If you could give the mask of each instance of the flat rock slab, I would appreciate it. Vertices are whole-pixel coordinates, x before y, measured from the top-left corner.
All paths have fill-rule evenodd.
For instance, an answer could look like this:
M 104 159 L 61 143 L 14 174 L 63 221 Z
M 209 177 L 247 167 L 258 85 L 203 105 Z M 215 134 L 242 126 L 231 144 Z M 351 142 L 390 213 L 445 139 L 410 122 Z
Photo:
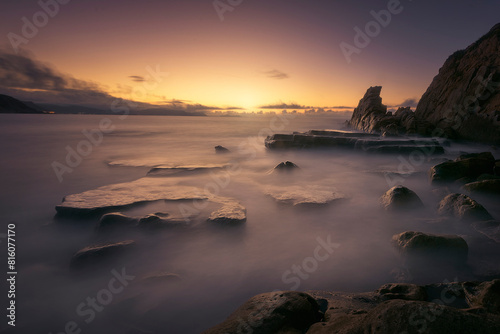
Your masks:
M 303 133 L 285 134 L 275 134 L 266 138 L 265 142 L 265 146 L 270 149 L 305 148 L 346 148 L 361 151 L 379 153 L 393 153 L 408 154 L 417 151 L 429 155 L 440 154 L 444 153 L 444 149 L 438 141 L 434 139 L 412 139 L 403 137 L 389 139 L 372 134 L 367 133 L 327 130 L 312 130 Z
M 103 261 L 121 253 L 135 245 L 135 242 L 132 240 L 127 240 L 125 241 L 102 245 L 93 246 L 89 246 L 82 249 L 76 252 L 73 256 L 71 260 L 71 268 L 80 268 Z
M 167 167 L 155 167 L 150 170 L 147 174 L 147 176 L 154 177 L 159 177 L 180 176 L 198 174 L 205 173 L 213 171 L 218 171 L 228 166 L 226 165 L 209 165 L 205 166 L 189 166 Z
M 281 203 L 295 206 L 318 205 L 325 205 L 333 202 L 337 200 L 345 199 L 345 196 L 336 192 L 332 187 L 324 186 L 312 185 L 300 186 L 296 185 L 294 186 L 270 186 L 265 189 L 265 193 Z
M 233 221 L 237 220 L 241 222 L 246 220 L 246 210 L 239 202 L 232 198 L 211 195 L 196 187 L 179 185 L 174 182 L 169 178 L 154 178 L 146 177 L 132 182 L 110 185 L 87 191 L 77 194 L 66 196 L 61 204 L 55 207 L 59 215 L 74 217 L 95 215 L 116 210 L 134 206 L 138 204 L 162 200 L 173 201 L 179 201 L 183 200 L 196 201 L 204 200 L 220 204 L 223 206 L 210 215 L 210 220 L 221 221 L 225 219 L 228 221 Z M 158 224 L 164 217 L 151 217 L 143 221 L 146 226 L 154 220 Z M 121 220 L 126 221 L 125 217 L 117 217 Z

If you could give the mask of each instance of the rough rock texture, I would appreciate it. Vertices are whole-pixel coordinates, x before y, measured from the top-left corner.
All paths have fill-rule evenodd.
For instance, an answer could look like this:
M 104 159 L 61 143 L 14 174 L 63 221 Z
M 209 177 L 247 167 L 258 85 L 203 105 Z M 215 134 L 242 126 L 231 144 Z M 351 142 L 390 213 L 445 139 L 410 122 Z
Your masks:
M 299 206 L 311 206 L 326 205 L 335 201 L 345 199 L 345 196 L 339 193 L 335 192 L 333 188 L 328 186 L 310 185 L 303 186 L 295 185 L 293 186 L 269 186 L 264 190 L 266 194 L 270 196 L 280 203 L 288 205 Z
M 464 190 L 471 193 L 482 193 L 487 194 L 500 195 L 500 179 L 494 179 L 490 180 L 486 180 L 469 183 L 463 186 Z
M 380 131 L 380 122 L 387 116 L 387 106 L 382 104 L 382 99 L 380 95 L 382 87 L 380 86 L 375 86 L 368 89 L 363 97 L 359 102 L 358 106 L 354 110 L 351 120 L 348 122 L 351 128 L 371 133 L 376 131 Z
M 246 213 L 246 208 L 242 205 L 236 202 L 232 201 L 227 202 L 223 203 L 223 207 L 211 213 L 208 219 L 209 222 L 224 224 L 238 224 L 243 223 L 247 220 Z
M 136 243 L 132 240 L 127 240 L 125 241 L 103 245 L 86 247 L 80 250 L 74 254 L 71 260 L 71 268 L 79 268 L 99 262 L 121 253 L 133 246 Z
M 423 207 L 423 203 L 416 193 L 409 189 L 401 185 L 398 185 L 388 190 L 385 194 L 380 197 L 380 202 L 382 206 L 385 210 L 392 211 L 415 209 Z
M 500 24 L 497 24 L 485 35 L 466 49 L 454 53 L 448 58 L 420 100 L 414 114 L 418 120 L 427 121 L 437 128 L 442 129 L 444 135 L 470 140 L 500 144 Z
M 455 217 L 461 220 L 480 221 L 491 220 L 493 219 L 487 210 L 480 204 L 471 198 L 463 194 L 452 193 L 448 195 L 441 201 L 439 205 L 438 212 L 441 215 L 446 215 L 450 216 Z
M 468 253 L 468 245 L 464 239 L 455 235 L 437 235 L 411 231 L 407 231 L 393 236 L 393 240 L 402 254 L 413 260 L 424 258 L 428 258 L 429 261 L 451 260 L 457 263 L 464 263 L 467 261 Z
M 222 333 L 233 334 L 239 333 L 268 334 L 303 333 L 314 323 L 321 320 L 323 316 L 316 300 L 309 295 L 304 293 L 291 291 L 289 292 L 274 292 L 261 294 L 254 297 L 247 301 L 232 314 L 222 323 L 202 333 L 205 334 L 218 334 Z
M 432 184 L 440 184 L 454 181 L 465 178 L 474 181 L 483 174 L 489 174 L 493 173 L 495 162 L 493 155 L 489 152 L 485 152 L 481 153 L 469 154 L 462 155 L 453 161 L 447 161 L 434 166 L 429 171 Z
M 225 321 L 209 330 L 205 334 L 225 333 L 282 334 L 359 334 L 368 333 L 377 334 L 400 333 L 414 334 L 427 333 L 440 334 L 475 333 L 496 334 L 500 332 L 500 280 L 482 282 L 458 282 L 431 284 L 420 286 L 412 284 L 387 284 L 372 292 L 354 294 L 325 291 L 309 291 L 308 294 L 296 292 L 278 292 L 259 295 L 250 299 Z

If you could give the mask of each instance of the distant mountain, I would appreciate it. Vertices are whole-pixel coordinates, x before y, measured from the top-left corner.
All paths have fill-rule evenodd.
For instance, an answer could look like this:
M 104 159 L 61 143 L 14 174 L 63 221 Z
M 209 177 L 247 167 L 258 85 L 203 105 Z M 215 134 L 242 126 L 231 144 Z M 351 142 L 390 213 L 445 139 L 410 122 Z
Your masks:
M 0 113 L 12 113 L 35 114 L 39 114 L 43 113 L 42 109 L 37 106 L 31 102 L 23 102 L 12 97 L 7 95 L 0 94 Z

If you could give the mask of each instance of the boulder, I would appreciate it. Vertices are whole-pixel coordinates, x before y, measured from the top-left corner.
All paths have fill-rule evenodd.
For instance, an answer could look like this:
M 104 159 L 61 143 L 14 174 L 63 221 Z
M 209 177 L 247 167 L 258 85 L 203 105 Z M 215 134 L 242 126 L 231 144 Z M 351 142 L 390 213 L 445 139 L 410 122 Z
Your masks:
M 468 252 L 468 246 L 465 240 L 461 237 L 454 235 L 441 235 L 427 234 L 422 232 L 408 231 L 393 236 L 393 240 L 400 252 L 411 260 L 418 260 L 422 259 L 431 261 L 441 262 L 450 260 L 457 264 L 461 264 L 467 262 Z
M 395 211 L 408 210 L 415 209 L 423 207 L 423 203 L 416 193 L 409 189 L 401 185 L 393 187 L 387 191 L 384 195 L 380 197 L 380 202 L 382 206 L 385 210 L 391 211 Z
M 415 115 L 417 119 L 428 122 L 442 134 L 462 139 L 496 144 L 500 144 L 500 24 L 497 24 L 485 35 L 464 50 L 457 51 L 447 59 L 437 75 L 421 98 L 416 108 Z
M 496 195 L 500 195 L 500 179 L 491 179 L 489 180 L 485 180 L 476 182 L 468 183 L 463 186 L 463 189 L 470 193 L 480 193 Z
M 312 324 L 321 320 L 323 316 L 316 300 L 309 295 L 301 292 L 287 291 L 289 292 L 275 292 L 260 294 L 250 299 L 241 306 L 222 323 L 202 333 L 205 334 L 216 334 L 225 333 L 229 334 L 246 333 L 258 334 L 295 333 L 305 333 Z
M 469 303 L 473 306 L 480 307 L 484 308 L 487 312 L 494 313 L 500 315 L 500 279 L 494 279 L 496 280 L 481 283 L 473 289 L 468 289 L 466 290 Z
M 75 253 L 72 257 L 70 264 L 72 268 L 81 268 L 90 265 L 99 263 L 103 261 L 111 258 L 120 254 L 134 246 L 135 242 L 132 240 L 126 240 L 126 241 L 96 246 L 89 246 L 82 249 Z
M 492 220 L 493 218 L 485 208 L 480 204 L 468 196 L 463 194 L 452 193 L 446 196 L 440 203 L 438 209 L 438 213 L 441 215 L 445 215 L 454 217 L 460 220 L 479 221 Z
M 288 161 L 284 162 L 282 162 L 278 164 L 278 165 L 274 167 L 273 172 L 287 172 L 295 170 L 300 168 L 297 165 L 292 162 Z
M 218 145 L 214 147 L 215 151 L 217 154 L 221 154 L 230 153 L 230 150 L 222 146 Z
M 462 155 L 453 161 L 447 161 L 434 166 L 430 170 L 430 174 L 431 182 L 435 184 L 439 184 L 447 182 L 452 182 L 466 177 L 469 180 L 476 180 L 480 175 L 484 174 L 493 173 L 495 162 L 493 155 L 489 152 L 485 152 L 483 153 Z

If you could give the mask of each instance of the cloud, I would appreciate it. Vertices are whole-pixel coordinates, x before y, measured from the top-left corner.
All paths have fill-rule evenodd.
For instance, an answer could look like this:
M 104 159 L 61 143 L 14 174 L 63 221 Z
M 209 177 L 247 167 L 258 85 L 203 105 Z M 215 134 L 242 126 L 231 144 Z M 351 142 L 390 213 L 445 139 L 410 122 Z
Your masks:
M 135 82 L 144 82 L 146 81 L 144 77 L 135 75 L 133 75 L 129 76 L 130 79 Z
M 286 104 L 288 103 L 278 103 L 274 104 L 271 104 L 259 106 L 258 108 L 263 109 L 307 109 L 311 107 L 304 106 L 294 103 Z
M 272 69 L 274 70 L 264 71 L 263 74 L 265 75 L 269 78 L 281 80 L 284 79 L 288 79 L 290 76 L 286 73 L 283 72 L 276 69 Z
M 416 107 L 419 101 L 419 99 L 415 98 L 409 98 L 405 100 L 398 106 L 407 107 Z

